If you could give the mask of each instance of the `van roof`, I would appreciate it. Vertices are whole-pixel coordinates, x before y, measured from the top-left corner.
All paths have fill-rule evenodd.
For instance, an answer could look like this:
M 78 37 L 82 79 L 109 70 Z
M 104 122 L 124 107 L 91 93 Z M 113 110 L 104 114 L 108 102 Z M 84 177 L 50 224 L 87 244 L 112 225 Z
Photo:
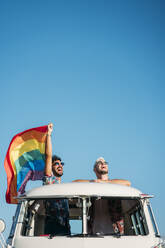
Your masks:
M 59 184 L 47 185 L 35 188 L 28 191 L 25 194 L 20 196 L 19 199 L 34 199 L 45 198 L 64 197 L 68 198 L 70 197 L 85 196 L 89 196 L 118 197 L 140 197 L 142 193 L 142 192 L 134 188 L 129 186 L 125 186 L 117 184 L 107 183 L 102 183 L 80 182 L 73 182 L 71 183 L 63 183 Z

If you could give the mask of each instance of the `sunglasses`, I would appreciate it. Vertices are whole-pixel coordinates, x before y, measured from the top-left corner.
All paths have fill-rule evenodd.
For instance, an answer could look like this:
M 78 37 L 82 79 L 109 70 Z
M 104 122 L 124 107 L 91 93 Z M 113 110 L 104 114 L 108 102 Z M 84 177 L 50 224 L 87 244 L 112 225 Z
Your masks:
M 55 162 L 51 165 L 55 166 L 59 166 L 60 165 L 64 166 L 64 162 Z
M 108 165 L 108 162 L 104 162 L 100 161 L 96 164 L 101 165 L 99 164 L 104 165 Z

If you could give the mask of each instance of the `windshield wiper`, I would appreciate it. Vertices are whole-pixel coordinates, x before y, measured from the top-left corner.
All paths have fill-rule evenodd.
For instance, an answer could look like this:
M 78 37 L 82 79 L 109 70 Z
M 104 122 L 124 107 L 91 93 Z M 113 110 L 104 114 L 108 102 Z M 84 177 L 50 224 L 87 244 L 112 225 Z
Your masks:
M 48 238 L 51 239 L 57 236 L 59 237 L 60 236 L 68 236 L 68 234 L 50 234 L 49 233 Z
M 74 238 L 78 237 L 83 238 L 83 237 L 88 238 L 104 238 L 104 236 L 113 236 L 117 238 L 120 238 L 122 235 L 120 233 L 116 233 L 112 232 L 114 233 L 110 233 L 102 234 L 104 233 L 89 234 L 70 234 L 72 235 L 65 234 L 51 234 L 49 235 L 49 239 L 51 239 L 56 236 L 65 236 L 70 238 Z
M 91 238 L 89 237 L 93 238 L 94 237 L 99 238 L 97 237 L 101 238 L 105 238 L 104 237 L 102 234 L 98 233 L 96 234 L 77 234 L 69 235 L 68 237 L 74 238 L 77 237 L 88 237 Z

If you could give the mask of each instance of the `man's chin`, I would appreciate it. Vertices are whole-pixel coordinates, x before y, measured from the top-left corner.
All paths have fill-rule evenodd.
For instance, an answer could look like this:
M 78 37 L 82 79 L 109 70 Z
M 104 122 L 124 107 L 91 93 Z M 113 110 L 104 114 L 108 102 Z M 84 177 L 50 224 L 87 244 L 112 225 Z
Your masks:
M 59 172 L 55 172 L 53 173 L 56 177 L 60 177 L 63 176 L 63 171 Z
M 56 173 L 57 178 L 58 177 L 60 177 L 64 174 L 62 173 Z
M 109 171 L 105 171 L 104 170 L 100 171 L 100 174 L 104 175 L 109 173 L 107 172 Z

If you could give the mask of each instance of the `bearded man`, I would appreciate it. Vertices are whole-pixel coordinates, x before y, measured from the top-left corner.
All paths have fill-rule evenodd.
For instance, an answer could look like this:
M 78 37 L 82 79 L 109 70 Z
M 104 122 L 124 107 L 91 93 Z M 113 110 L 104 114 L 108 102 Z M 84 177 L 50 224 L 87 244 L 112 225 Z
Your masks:
M 66 235 L 70 234 L 69 216 L 69 212 L 68 201 L 65 199 L 54 199 L 56 200 L 49 199 L 45 204 L 46 214 L 45 227 L 44 234 L 57 235 Z M 61 183 L 61 178 L 63 174 L 63 170 L 64 162 L 61 161 L 61 158 L 56 155 L 52 155 L 52 145 L 51 136 L 53 129 L 53 125 L 51 122 L 48 126 L 47 139 L 46 137 L 45 153 L 46 157 L 45 162 L 45 166 L 43 182 L 44 185 L 50 184 L 54 184 L 54 188 L 56 183 Z
M 88 233 L 93 234 L 109 234 L 118 233 L 123 234 L 124 232 L 124 220 L 122 214 L 122 202 L 120 199 L 114 200 L 116 199 L 91 199 L 91 206 L 89 210 L 88 227 Z M 86 182 L 107 183 L 111 183 L 129 186 L 132 184 L 127 180 L 121 179 L 109 179 L 108 174 L 109 170 L 108 169 L 108 164 L 103 157 L 99 157 L 95 162 L 94 164 L 94 168 L 93 169 L 96 175 L 97 179 L 93 180 L 85 180 L 77 179 L 79 180 L 74 180 L 74 182 Z
M 131 184 L 128 180 L 120 179 L 109 179 L 108 174 L 109 170 L 108 169 L 108 161 L 107 163 L 103 157 L 101 157 L 97 159 L 94 164 L 94 171 L 96 175 L 97 179 L 96 180 L 92 180 L 92 181 L 97 182 L 106 182 L 120 184 L 128 186 L 132 185 Z
M 90 209 L 90 218 L 88 222 L 88 229 L 89 233 L 94 234 L 98 233 L 105 234 L 111 234 L 116 232 L 122 234 L 124 233 L 124 220 L 122 214 L 122 201 L 120 200 L 108 199 L 110 200 L 104 199 L 100 199 L 96 200 L 92 200 L 92 205 Z M 91 180 L 91 182 L 98 182 L 113 183 L 128 186 L 132 185 L 131 184 L 128 180 L 118 179 L 109 179 L 108 174 L 108 164 L 102 156 L 95 161 L 94 166 L 94 171 L 96 175 L 97 179 L 95 180 Z

